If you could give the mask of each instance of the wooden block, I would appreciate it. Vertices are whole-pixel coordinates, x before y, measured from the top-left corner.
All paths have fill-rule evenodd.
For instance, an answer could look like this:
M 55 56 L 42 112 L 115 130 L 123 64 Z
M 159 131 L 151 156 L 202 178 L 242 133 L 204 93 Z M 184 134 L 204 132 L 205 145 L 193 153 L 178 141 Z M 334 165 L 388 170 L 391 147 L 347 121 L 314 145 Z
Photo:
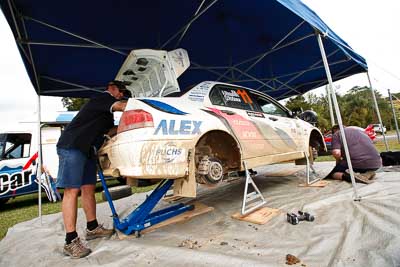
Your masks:
M 162 200 L 168 202 L 174 202 L 182 199 L 184 198 L 180 196 L 170 195 L 168 196 L 164 196 Z
M 179 223 L 187 221 L 196 216 L 207 213 L 215 209 L 212 207 L 207 206 L 204 204 L 199 202 L 195 202 L 194 204 L 193 202 L 194 208 L 194 209 L 190 211 L 187 211 L 183 213 L 160 223 L 154 225 L 141 231 L 141 234 L 146 234 L 154 231 L 160 228 L 167 226 L 171 224 Z M 135 238 L 135 235 L 126 235 L 123 233 L 119 231 L 117 231 L 117 237 L 121 240 L 132 238 Z
M 234 213 L 231 217 L 238 220 L 240 220 L 250 222 L 250 223 L 261 224 L 261 225 L 266 223 L 270 220 L 277 215 L 281 213 L 282 212 L 278 209 L 271 208 L 267 207 L 263 207 L 247 215 L 242 216 L 240 212 Z
M 323 180 L 319 180 L 321 181 L 318 181 L 309 185 L 305 184 L 307 183 L 302 183 L 297 186 L 302 187 L 324 187 L 329 184 L 329 181 Z

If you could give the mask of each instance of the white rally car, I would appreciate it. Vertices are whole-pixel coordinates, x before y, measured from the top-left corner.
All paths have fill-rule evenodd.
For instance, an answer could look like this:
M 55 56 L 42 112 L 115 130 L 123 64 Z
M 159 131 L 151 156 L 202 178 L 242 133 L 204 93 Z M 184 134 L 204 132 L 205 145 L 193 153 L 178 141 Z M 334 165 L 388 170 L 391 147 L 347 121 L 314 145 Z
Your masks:
M 106 175 L 121 176 L 137 179 L 176 179 L 174 185 L 174 195 L 192 197 L 196 196 L 196 183 L 215 184 L 223 180 L 228 172 L 243 170 L 243 161 L 251 168 L 269 164 L 292 160 L 301 160 L 310 154 L 311 149 L 322 150 L 326 149 L 321 132 L 310 124 L 297 118 L 287 109 L 271 97 L 257 91 L 235 85 L 208 81 L 200 83 L 180 97 L 145 97 L 151 90 L 139 79 L 132 79 L 129 87 L 136 97 L 128 100 L 127 106 L 120 119 L 117 134 L 108 140 L 99 151 L 100 163 Z M 117 78 L 130 82 L 127 77 L 139 77 L 139 68 L 142 68 L 142 80 L 149 80 L 153 72 L 161 73 L 158 67 L 169 68 L 164 64 L 160 64 L 149 56 L 140 55 L 136 54 L 126 61 Z M 169 79 L 157 77 L 160 88 L 156 91 L 159 96 L 166 90 L 176 91 L 176 84 L 172 84 Z M 143 54 L 148 55 L 150 50 L 146 50 Z M 146 82 L 147 86 L 152 82 Z M 171 66 L 170 71 L 175 69 Z

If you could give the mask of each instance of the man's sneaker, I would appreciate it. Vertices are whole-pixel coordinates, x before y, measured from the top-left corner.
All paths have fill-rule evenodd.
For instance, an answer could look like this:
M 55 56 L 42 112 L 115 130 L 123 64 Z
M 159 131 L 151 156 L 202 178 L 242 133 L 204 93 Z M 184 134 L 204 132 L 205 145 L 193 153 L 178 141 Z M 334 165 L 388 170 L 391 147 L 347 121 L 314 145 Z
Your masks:
M 63 250 L 64 254 L 69 256 L 72 258 L 80 258 L 85 257 L 91 253 L 91 250 L 85 246 L 82 242 L 79 237 L 77 237 L 69 244 L 65 244 Z
M 363 175 L 365 174 L 358 173 L 354 173 L 354 177 L 357 183 L 358 182 L 368 184 L 375 182 L 371 180 L 370 180 L 365 176 Z
M 374 171 L 368 171 L 364 173 L 361 174 L 369 180 L 373 180 L 375 178 L 376 174 L 376 172 Z
M 104 228 L 102 224 L 99 224 L 98 227 L 91 231 L 87 229 L 86 230 L 86 240 L 90 240 L 98 238 L 106 237 L 110 237 L 114 232 L 114 229 L 108 229 Z

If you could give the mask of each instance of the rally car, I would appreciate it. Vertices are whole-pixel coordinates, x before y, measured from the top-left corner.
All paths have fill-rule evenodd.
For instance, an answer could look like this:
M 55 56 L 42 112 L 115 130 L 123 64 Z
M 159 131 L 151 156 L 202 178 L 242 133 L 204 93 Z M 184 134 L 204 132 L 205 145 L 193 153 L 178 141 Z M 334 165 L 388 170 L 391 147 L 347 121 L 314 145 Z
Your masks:
M 105 175 L 120 176 L 137 179 L 176 179 L 174 185 L 174 195 L 192 197 L 196 196 L 196 183 L 207 184 L 216 184 L 223 180 L 228 172 L 244 170 L 243 160 L 249 168 L 285 161 L 297 160 L 305 162 L 305 157 L 311 155 L 310 150 L 326 150 L 322 134 L 317 128 L 293 115 L 291 111 L 269 96 L 255 90 L 235 85 L 218 82 L 206 81 L 195 86 L 180 97 L 156 96 L 149 97 L 146 90 L 132 91 L 134 95 L 139 92 L 141 95 L 129 99 L 125 110 L 121 116 L 116 135 L 108 139 L 99 151 L 99 160 Z M 141 57 L 128 64 L 130 68 L 121 70 L 119 79 L 124 79 L 123 75 L 135 75 L 145 62 L 149 65 L 150 59 Z M 136 84 L 135 88 L 143 88 L 142 84 Z M 158 94 L 164 90 L 156 90 Z M 160 82 L 164 85 L 168 82 Z

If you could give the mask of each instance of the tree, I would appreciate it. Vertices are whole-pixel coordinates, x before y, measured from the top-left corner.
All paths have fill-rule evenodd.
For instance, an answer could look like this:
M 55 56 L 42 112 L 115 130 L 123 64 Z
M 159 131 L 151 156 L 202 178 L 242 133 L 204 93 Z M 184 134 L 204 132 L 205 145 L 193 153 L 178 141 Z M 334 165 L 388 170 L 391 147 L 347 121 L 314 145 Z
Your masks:
M 371 91 L 370 87 L 364 87 L 356 86 L 352 88 L 343 96 L 336 94 L 341 113 L 342 121 L 346 125 L 358 126 L 364 128 L 369 124 L 378 123 L 378 118 L 376 113 Z M 314 110 L 318 115 L 318 127 L 322 130 L 331 128 L 328 100 L 327 96 L 320 95 L 319 97 L 314 94 L 308 94 L 307 100 L 304 96 L 297 96 L 287 101 L 286 105 L 289 109 L 294 110 L 301 108 L 303 110 Z M 392 118 L 391 108 L 389 103 L 379 92 L 375 91 L 376 98 L 382 119 L 383 124 L 389 129 L 393 129 L 394 125 Z
M 77 98 L 63 97 L 62 99 L 62 103 L 65 108 L 67 108 L 68 111 L 76 111 L 80 110 L 81 107 L 89 101 L 89 99 L 87 98 Z

